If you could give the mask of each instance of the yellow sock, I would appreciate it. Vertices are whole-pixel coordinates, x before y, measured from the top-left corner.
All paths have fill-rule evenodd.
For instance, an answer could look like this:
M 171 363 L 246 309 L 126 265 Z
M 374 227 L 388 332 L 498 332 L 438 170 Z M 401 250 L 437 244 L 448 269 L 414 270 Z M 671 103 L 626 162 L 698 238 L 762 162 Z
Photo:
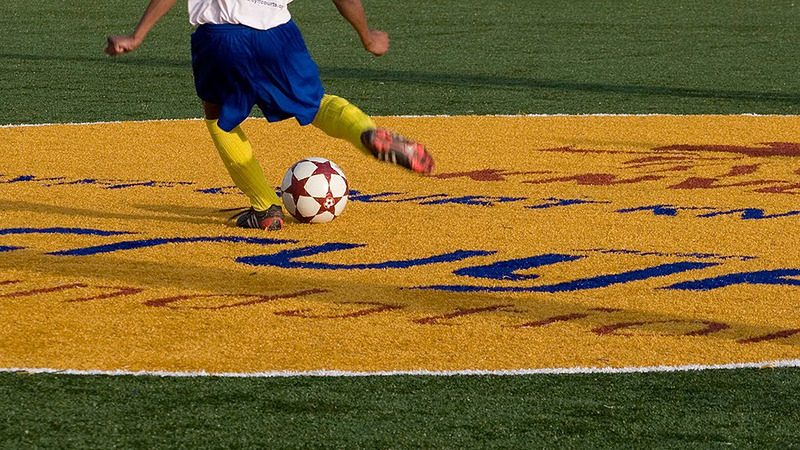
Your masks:
M 366 131 L 377 128 L 372 119 L 358 108 L 341 97 L 327 94 L 323 96 L 319 110 L 312 124 L 320 129 L 330 136 L 346 140 L 357 148 L 366 153 L 370 153 L 364 146 L 361 141 L 361 135 Z
M 281 205 L 280 201 L 274 189 L 267 184 L 261 166 L 253 154 L 251 146 L 240 125 L 229 132 L 225 131 L 218 127 L 217 120 L 205 120 L 207 128 L 223 162 L 236 186 L 247 195 L 254 209 L 258 211 L 265 211 L 272 205 Z

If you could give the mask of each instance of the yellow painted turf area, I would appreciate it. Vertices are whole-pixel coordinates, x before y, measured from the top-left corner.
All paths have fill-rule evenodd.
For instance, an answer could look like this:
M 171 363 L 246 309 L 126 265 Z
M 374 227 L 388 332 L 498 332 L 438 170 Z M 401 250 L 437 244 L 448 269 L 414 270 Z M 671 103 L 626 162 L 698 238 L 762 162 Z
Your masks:
M 800 203 L 800 119 L 796 116 L 517 116 L 513 117 L 381 117 L 376 122 L 427 143 L 437 162 L 435 173 L 425 178 L 377 161 L 311 127 L 249 119 L 243 126 L 271 183 L 277 186 L 290 164 L 306 156 L 321 156 L 335 161 L 347 174 L 352 196 L 342 216 L 327 225 L 288 223 L 282 232 L 237 229 L 223 209 L 247 206 L 247 199 L 234 189 L 200 120 L 0 127 L 0 218 L 0 367 L 73 369 L 238 372 L 337 370 L 357 371 L 480 370 L 744 363 L 800 358 Z

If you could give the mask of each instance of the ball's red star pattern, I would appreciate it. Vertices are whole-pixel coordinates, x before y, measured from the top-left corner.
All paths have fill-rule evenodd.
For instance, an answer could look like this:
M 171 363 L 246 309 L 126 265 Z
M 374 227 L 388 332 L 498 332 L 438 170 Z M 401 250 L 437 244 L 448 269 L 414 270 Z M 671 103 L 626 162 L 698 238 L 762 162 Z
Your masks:
M 335 206 L 337 201 L 329 191 L 326 197 L 314 197 L 315 200 L 320 204 L 320 208 L 316 215 L 320 214 L 327 211 L 335 215 Z
M 321 214 L 328 213 L 331 219 L 337 217 L 336 208 L 339 203 L 346 200 L 348 194 L 347 181 L 343 174 L 337 168 L 333 163 L 327 160 L 311 159 L 306 159 L 294 165 L 290 170 L 292 174 L 289 180 L 288 186 L 282 186 L 282 195 L 286 197 L 291 197 L 291 202 L 284 202 L 288 212 L 300 222 L 309 222 Z M 312 196 L 306 188 L 306 184 L 311 177 L 316 175 L 323 175 L 327 183 L 327 191 L 324 196 L 318 197 Z M 320 206 L 315 213 L 307 217 L 298 210 L 297 205 L 301 198 L 311 199 Z M 294 169 L 302 162 L 312 162 L 315 166 L 314 170 L 308 177 L 301 179 L 297 179 L 294 173 Z M 332 195 L 330 183 L 334 174 L 345 182 L 345 188 L 344 195 L 340 197 Z M 309 203 L 305 203 L 306 207 Z M 308 210 L 304 213 L 308 214 Z
M 315 171 L 311 174 L 314 175 L 321 174 L 325 176 L 326 180 L 330 182 L 331 175 L 338 172 L 334 169 L 331 165 L 330 161 L 326 161 L 324 162 L 316 162 L 317 167 Z
M 300 196 L 309 196 L 309 195 L 305 188 L 305 183 L 306 179 L 302 180 L 297 180 L 293 174 L 291 184 L 290 182 L 289 187 L 284 190 L 284 195 L 288 194 L 292 195 L 295 200 Z

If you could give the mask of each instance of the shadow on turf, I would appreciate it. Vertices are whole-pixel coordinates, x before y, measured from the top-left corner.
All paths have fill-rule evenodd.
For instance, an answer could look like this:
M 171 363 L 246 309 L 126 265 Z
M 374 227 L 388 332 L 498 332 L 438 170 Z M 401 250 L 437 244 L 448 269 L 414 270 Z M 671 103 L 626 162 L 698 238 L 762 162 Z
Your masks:
M 191 62 L 189 58 L 180 60 L 161 58 L 142 57 L 138 55 L 121 58 L 113 58 L 105 55 L 93 56 L 79 56 L 59 55 L 55 56 L 45 55 L 37 55 L 6 53 L 0 53 L 0 60 L 44 61 L 47 62 L 78 62 L 82 63 L 93 62 L 109 63 L 132 66 L 137 66 L 167 68 L 185 68 L 191 71 Z
M 15 252 L 0 253 L 0 271 L 7 273 L 12 271 L 36 274 L 37 280 L 43 275 L 65 280 L 89 278 L 111 285 L 122 283 L 129 287 L 151 289 L 168 289 L 172 291 L 218 293 L 223 297 L 251 294 L 269 296 L 278 294 L 316 290 L 316 294 L 308 299 L 310 305 L 338 303 L 345 304 L 390 305 L 394 307 L 379 312 L 395 314 L 394 323 L 405 324 L 406 338 L 413 339 L 417 332 L 427 329 L 446 335 L 454 327 L 471 327 L 469 318 L 462 319 L 470 310 L 467 305 L 491 305 L 504 307 L 491 310 L 489 323 L 483 315 L 482 326 L 493 323 L 497 329 L 505 329 L 509 332 L 540 334 L 543 327 L 566 321 L 589 335 L 620 320 L 622 324 L 642 325 L 668 323 L 707 325 L 691 314 L 674 314 L 635 308 L 614 310 L 616 320 L 600 313 L 572 319 L 564 315 L 564 311 L 592 311 L 593 294 L 518 298 L 479 292 L 464 293 L 409 290 L 397 285 L 381 282 L 379 273 L 368 281 L 346 281 L 326 276 L 326 272 L 313 274 L 270 268 L 230 266 L 230 260 L 224 257 L 217 263 L 193 259 L 190 247 L 184 247 L 189 249 L 185 260 L 161 259 L 157 261 L 136 259 L 138 257 L 107 253 L 86 257 L 75 256 L 59 257 L 26 249 Z M 767 335 L 776 332 L 773 325 L 741 322 L 727 322 L 728 328 L 709 334 L 683 335 L 687 342 L 735 342 L 743 338 Z M 283 308 L 280 304 L 265 306 L 263 302 L 239 306 L 258 308 L 262 314 L 292 318 L 301 323 L 311 320 L 316 330 L 335 329 L 340 321 L 364 320 L 372 315 L 317 316 L 285 315 L 278 312 Z M 653 339 L 660 339 L 657 331 L 645 332 L 638 337 L 621 329 L 615 336 L 622 339 L 631 338 L 630 346 L 635 349 Z M 142 301 L 163 294 L 146 292 L 138 297 L 124 298 L 123 302 L 137 302 L 147 308 L 165 308 Z M 218 314 L 219 308 L 194 308 L 189 306 L 184 309 L 194 315 Z M 779 340 L 774 343 L 794 350 L 798 345 L 797 340 Z M 71 297 L 56 297 L 56 303 L 69 303 Z M 185 308 L 173 304 L 160 311 Z M 597 368 L 606 366 L 607 360 L 597 360 Z M 397 370 L 390 364 L 381 370 Z M 456 338 L 465 329 L 454 331 Z M 253 252 L 251 247 L 239 251 Z M 696 355 L 701 361 L 704 355 Z
M 148 220 L 162 222 L 171 222 L 228 226 L 234 226 L 233 222 L 229 220 L 231 214 L 215 208 L 191 207 L 176 205 L 132 205 L 137 208 L 157 214 L 136 214 L 113 212 L 61 206 L 23 201 L 5 200 L 0 200 L 0 209 L 7 211 L 14 211 L 43 213 L 48 215 L 60 215 L 121 220 Z
M 326 79 L 349 79 L 399 82 L 405 83 L 450 85 L 475 88 L 483 86 L 515 88 L 547 89 L 567 91 L 677 97 L 675 98 L 701 98 L 725 100 L 756 101 L 766 101 L 786 103 L 793 105 L 800 105 L 800 94 L 759 92 L 734 90 L 686 88 L 680 87 L 619 85 L 600 83 L 585 83 L 518 77 L 508 77 L 489 75 L 478 75 L 451 73 L 428 73 L 394 70 L 383 70 L 356 68 L 321 67 L 321 76 Z
M 562 81 L 519 77 L 511 77 L 449 73 L 428 73 L 398 70 L 332 67 L 320 67 L 322 78 L 342 80 L 386 81 L 432 85 L 441 84 L 475 88 L 483 86 L 493 87 L 543 89 L 564 91 L 659 96 L 682 98 L 699 98 L 725 100 L 777 102 L 800 106 L 800 94 L 793 93 L 760 92 L 736 90 L 692 88 L 661 86 L 642 86 Z M 107 63 L 110 59 L 115 64 L 134 66 L 191 69 L 191 63 L 189 58 L 177 60 L 173 59 L 144 57 L 138 55 L 113 59 L 106 56 L 71 56 L 59 55 L 55 56 L 6 53 L 0 53 L 0 60 L 99 62 Z

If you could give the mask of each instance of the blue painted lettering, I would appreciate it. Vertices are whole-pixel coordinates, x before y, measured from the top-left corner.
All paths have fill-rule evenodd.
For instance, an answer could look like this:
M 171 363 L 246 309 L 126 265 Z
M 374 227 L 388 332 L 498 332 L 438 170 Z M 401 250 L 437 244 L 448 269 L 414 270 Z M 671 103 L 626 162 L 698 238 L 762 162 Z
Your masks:
M 704 291 L 741 284 L 764 285 L 775 285 L 800 286 L 800 280 L 787 277 L 796 277 L 800 276 L 800 269 L 777 269 L 775 270 L 768 270 L 728 274 L 700 280 L 687 281 L 678 283 L 666 287 L 663 289 L 676 289 Z
M 267 266 L 287 268 L 317 269 L 328 270 L 357 270 L 397 268 L 401 269 L 437 263 L 460 261 L 467 258 L 494 254 L 494 251 L 466 251 L 462 250 L 424 258 L 381 262 L 381 263 L 347 264 L 336 264 L 296 261 L 300 258 L 325 253 L 362 247 L 366 244 L 334 243 L 328 243 L 320 245 L 305 247 L 296 249 L 284 250 L 274 254 L 249 256 L 236 258 L 236 262 L 256 266 Z
M 514 273 L 517 271 L 534 268 L 557 263 L 577 260 L 583 258 L 582 256 L 559 254 L 545 254 L 532 257 L 500 261 L 488 265 L 468 267 L 457 270 L 453 272 L 456 275 L 497 280 L 503 280 L 518 281 L 538 278 L 540 275 L 532 274 L 526 275 Z
M 438 290 L 460 292 L 545 292 L 550 293 L 575 291 L 600 288 L 658 277 L 666 276 L 691 270 L 701 269 L 717 265 L 717 263 L 678 262 L 614 274 L 604 275 L 548 285 L 527 287 L 517 286 L 484 286 L 462 285 L 444 285 L 420 286 L 415 289 Z
M 290 243 L 295 243 L 298 241 L 290 240 L 263 238 L 253 238 L 233 236 L 221 236 L 217 237 L 199 237 L 177 238 L 159 238 L 128 241 L 119 242 L 89 247 L 79 248 L 48 253 L 49 255 L 66 256 L 84 256 L 128 250 L 152 247 L 168 244 L 175 243 L 216 242 L 228 242 L 267 245 Z

